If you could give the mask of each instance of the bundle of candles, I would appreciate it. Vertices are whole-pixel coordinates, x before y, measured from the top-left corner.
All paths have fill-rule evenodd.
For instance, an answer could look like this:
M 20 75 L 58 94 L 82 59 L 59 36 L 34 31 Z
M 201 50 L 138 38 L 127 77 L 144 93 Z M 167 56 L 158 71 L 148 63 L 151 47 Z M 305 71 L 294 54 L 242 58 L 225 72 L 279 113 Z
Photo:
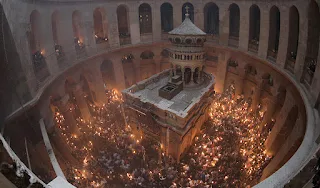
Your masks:
M 68 181 L 78 187 L 168 187 L 172 188 L 179 187 L 250 187 L 258 182 L 264 168 L 270 160 L 264 150 L 264 142 L 269 132 L 259 133 L 259 125 L 262 119 L 262 113 L 254 113 L 250 111 L 248 103 L 242 97 L 234 98 L 234 88 L 232 85 L 224 94 L 217 94 L 210 110 L 210 119 L 202 127 L 201 133 L 195 137 L 194 143 L 180 163 L 177 163 L 169 157 L 164 156 L 163 147 L 158 143 L 147 140 L 141 137 L 137 138 L 131 133 L 130 125 L 125 125 L 124 116 L 121 106 L 123 102 L 120 95 L 115 91 L 107 91 L 108 101 L 101 107 L 90 104 L 93 117 L 92 122 L 86 122 L 80 117 L 76 118 L 81 135 L 71 135 L 69 128 L 65 123 L 63 116 L 57 111 L 56 116 L 56 121 L 61 133 L 79 164 L 75 165 L 69 165 L 66 170 Z

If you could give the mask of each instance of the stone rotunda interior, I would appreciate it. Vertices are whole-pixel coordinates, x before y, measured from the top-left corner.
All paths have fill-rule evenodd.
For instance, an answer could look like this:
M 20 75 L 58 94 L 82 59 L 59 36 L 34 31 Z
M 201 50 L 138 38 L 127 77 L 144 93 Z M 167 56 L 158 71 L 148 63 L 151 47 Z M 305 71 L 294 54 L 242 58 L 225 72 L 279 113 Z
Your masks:
M 272 1 L 234 0 L 144 0 L 140 1 L 132 0 L 0 0 L 0 72 L 0 112 L 1 121 L 0 128 L 0 188 L 32 188 L 45 187 L 60 188 L 85 187 L 108 188 L 184 188 L 188 187 L 207 188 L 215 187 L 308 188 L 320 186 L 319 158 L 320 154 L 320 67 L 317 63 L 320 58 L 320 0 L 276 0 Z

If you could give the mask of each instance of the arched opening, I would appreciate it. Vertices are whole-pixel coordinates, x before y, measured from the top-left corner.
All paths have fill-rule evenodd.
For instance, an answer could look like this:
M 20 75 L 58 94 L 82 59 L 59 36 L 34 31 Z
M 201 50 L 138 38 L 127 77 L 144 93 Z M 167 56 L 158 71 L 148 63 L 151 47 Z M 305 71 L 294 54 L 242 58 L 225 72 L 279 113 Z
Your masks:
M 163 3 L 161 6 L 160 10 L 161 12 L 161 26 L 162 32 L 166 33 L 172 30 L 173 28 L 173 8 L 171 4 L 169 3 Z
M 81 28 L 82 21 L 82 17 L 80 12 L 78 11 L 74 11 L 72 15 L 72 24 L 74 36 L 74 41 L 75 49 L 77 54 L 77 58 L 80 58 L 86 56 L 85 46 L 83 36 L 83 32 Z
M 151 51 L 147 50 L 147 51 L 142 52 L 140 56 L 141 59 L 144 60 L 149 59 L 153 59 L 154 55 L 155 54 Z
M 299 13 L 296 7 L 294 6 L 293 5 L 290 9 L 289 20 L 289 35 L 288 42 L 287 55 L 287 59 L 285 67 L 288 70 L 293 73 L 294 71 L 294 67 L 296 59 L 298 46 L 299 40 Z
M 119 33 L 120 45 L 132 44 L 131 43 L 130 32 L 129 25 L 128 8 L 124 5 L 119 5 L 117 9 L 118 29 Z
M 239 43 L 239 38 L 240 20 L 240 10 L 238 5 L 236 4 L 231 4 L 229 8 L 229 46 L 238 47 Z
M 60 16 L 58 11 L 54 11 L 51 18 L 52 24 L 52 31 L 55 48 L 55 52 L 59 66 L 62 67 L 63 67 L 65 60 L 65 55 L 62 47 L 60 41 L 61 43 L 60 34 L 61 36 L 60 29 Z
M 108 41 L 107 26 L 107 24 L 105 12 L 102 8 L 96 8 L 94 11 L 93 15 L 94 21 L 94 29 L 96 44 L 104 43 Z
M 259 44 L 260 32 L 260 10 L 258 6 L 256 5 L 252 5 L 250 8 L 250 14 L 249 37 L 249 44 L 248 48 L 250 52 L 251 51 L 257 53 Z
M 268 49 L 268 53 L 267 55 L 269 59 L 273 60 L 275 63 L 277 56 L 279 44 L 280 28 L 280 12 L 278 8 L 279 7 L 274 6 L 270 9 L 269 20 L 270 18 L 269 25 L 269 34 Z
M 31 31 L 29 37 L 30 50 L 31 50 L 33 66 L 36 77 L 38 82 L 44 82 L 46 79 L 50 74 L 47 67 L 46 62 L 44 55 L 44 51 L 41 47 L 41 32 L 40 34 L 41 28 L 41 23 L 39 11 L 33 10 L 30 16 Z
M 217 36 L 219 35 L 219 10 L 218 6 L 214 3 L 208 3 L 204 8 L 204 24 L 205 32 L 212 35 Z
M 100 69 L 101 73 L 105 88 L 109 89 L 113 89 L 115 87 L 116 81 L 114 73 L 114 69 L 113 64 L 110 60 L 104 60 L 100 67 Z
M 186 11 L 188 10 L 190 20 L 194 23 L 194 6 L 190 3 L 184 3 L 182 7 L 182 22 L 183 22 L 186 16 L 184 15 L 188 12 Z
M 152 14 L 150 5 L 146 3 L 144 3 L 139 6 L 139 16 L 140 30 L 140 34 L 145 34 L 152 33 Z
M 125 83 L 126 87 L 127 88 L 131 86 L 136 83 L 136 73 L 134 63 L 133 64 L 134 56 L 131 54 L 127 54 L 122 57 L 122 65 L 125 79 Z
M 307 48 L 304 66 L 303 70 L 302 81 L 304 81 L 307 85 L 311 85 L 314 75 L 315 70 L 317 65 L 317 61 L 319 48 L 319 44 L 320 24 L 320 17 L 318 4 L 313 0 L 312 0 L 309 5 L 308 16 L 308 31 Z

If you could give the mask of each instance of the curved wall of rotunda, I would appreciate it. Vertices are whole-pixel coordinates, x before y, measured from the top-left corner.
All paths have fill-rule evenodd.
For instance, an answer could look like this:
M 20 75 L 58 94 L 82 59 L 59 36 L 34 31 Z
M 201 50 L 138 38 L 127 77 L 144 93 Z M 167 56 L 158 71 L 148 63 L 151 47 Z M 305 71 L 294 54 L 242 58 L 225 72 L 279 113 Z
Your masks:
M 0 1 L 2 5 L 2 32 L 7 38 L 1 40 L 1 56 L 8 65 L 3 64 L 3 94 L 1 98 L 2 132 L 7 141 L 24 163 L 29 163 L 25 154 L 25 140 L 20 138 L 26 138 L 29 146 L 34 148 L 30 153 L 32 166 L 38 169 L 48 169 L 54 173 L 41 134 L 39 120 L 42 119 L 58 152 L 72 161 L 71 153 L 65 152 L 56 132 L 52 110 L 56 104 L 64 106 L 64 98 L 75 98 L 85 121 L 90 119 L 90 113 L 82 99 L 83 94 L 98 107 L 106 100 L 105 89 L 115 89 L 119 91 L 164 70 L 171 68 L 169 53 L 166 49 L 169 45 L 168 32 L 179 25 L 183 20 L 187 3 L 190 8 L 190 18 L 197 26 L 207 33 L 205 71 L 214 75 L 216 82 L 215 91 L 220 94 L 231 84 L 235 86 L 235 95 L 241 95 L 252 103 L 252 110 L 256 111 L 259 103 L 264 115 L 260 130 L 271 131 L 265 143 L 266 152 L 274 157 L 265 168 L 261 178 L 262 182 L 256 187 L 279 187 L 302 177 L 299 173 L 308 164 L 318 147 L 317 139 L 320 132 L 318 119 L 320 112 L 320 68 L 316 61 L 320 60 L 319 45 L 320 24 L 316 18 L 320 17 L 318 2 L 313 0 L 271 1 L 192 0 L 188 1 L 177 0 L 170 2 L 154 0 L 136 1 L 105 1 L 67 0 L 27 1 L 13 0 L 11 1 Z

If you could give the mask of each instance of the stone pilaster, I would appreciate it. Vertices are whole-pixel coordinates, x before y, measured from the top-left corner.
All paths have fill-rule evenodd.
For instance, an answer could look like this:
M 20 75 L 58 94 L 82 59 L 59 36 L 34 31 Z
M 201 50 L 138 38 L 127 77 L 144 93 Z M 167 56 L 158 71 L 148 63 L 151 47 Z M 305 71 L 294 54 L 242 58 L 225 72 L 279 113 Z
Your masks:
M 264 80 L 263 79 L 259 79 L 257 84 L 255 88 L 255 90 L 253 96 L 251 107 L 250 107 L 253 112 L 255 112 L 257 109 L 258 105 L 260 102 L 261 93 L 264 82 Z
M 58 73 L 59 71 L 59 67 L 57 63 L 57 59 L 56 57 L 54 41 L 53 40 L 52 25 L 50 24 L 49 28 L 47 23 L 51 23 L 51 18 L 48 15 L 44 14 L 41 20 L 41 33 L 42 33 L 40 37 L 41 37 L 41 49 L 40 49 L 43 53 L 44 58 L 45 56 L 47 66 L 49 71 L 51 75 L 54 75 Z
M 242 69 L 239 73 L 239 79 L 240 80 L 236 81 L 235 88 L 235 94 L 236 96 L 241 95 L 242 95 L 243 91 L 243 88 L 245 80 L 246 74 L 244 69 Z
M 69 127 L 72 134 L 80 135 L 78 134 L 80 134 L 79 130 L 77 126 L 77 122 L 76 122 L 75 118 L 70 110 L 69 97 L 70 96 L 66 95 L 62 97 L 57 99 L 54 99 L 54 105 L 57 106 L 60 112 L 63 116 L 65 120 L 65 122 Z
M 84 119 L 86 121 L 90 121 L 91 117 L 91 115 L 85 98 L 83 92 L 82 87 L 82 83 L 78 83 L 78 84 L 73 85 L 73 93 L 76 99 L 78 107 L 80 110 L 82 119 Z
M 66 60 L 65 62 L 68 64 L 72 64 L 76 59 L 76 53 L 74 40 L 74 36 L 72 26 L 72 13 L 66 12 L 61 12 L 60 16 L 58 17 L 60 18 L 58 22 L 57 29 L 57 33 L 59 41 L 59 45 L 61 45 L 65 54 Z
M 227 72 L 227 63 L 230 57 L 230 53 L 220 52 L 218 56 L 218 61 L 217 73 L 215 78 L 216 80 L 215 91 L 219 93 L 222 93 L 224 90 L 225 81 Z
M 264 126 L 269 123 L 271 122 L 271 118 L 272 118 L 274 113 L 275 113 L 276 108 L 277 96 L 272 96 L 267 99 L 268 101 L 267 109 L 263 117 L 263 119 L 260 125 L 260 130 L 262 131 Z
M 246 4 L 246 2 L 239 4 L 240 12 L 240 23 L 239 40 L 239 49 L 243 51 L 247 51 L 248 50 L 249 34 L 249 6 L 244 4 Z
M 197 27 L 204 31 L 204 15 L 203 6 L 204 6 L 202 2 L 201 1 L 197 1 L 193 3 L 194 7 L 194 22 Z
M 182 22 L 182 4 L 178 2 L 172 2 L 173 10 L 173 28 L 175 28 L 179 26 Z
M 220 19 L 219 26 L 219 44 L 225 46 L 229 45 L 228 44 L 229 36 L 229 17 L 230 13 L 228 9 L 228 7 L 219 7 L 219 21 Z
M 121 91 L 126 88 L 124 73 L 122 64 L 121 59 L 122 58 L 120 54 L 118 55 L 117 56 L 113 58 L 112 63 L 113 63 L 114 73 L 116 81 L 116 89 L 119 91 Z M 135 58 L 137 58 L 136 56 Z M 135 59 L 134 61 L 136 61 Z
M 279 47 L 277 57 L 277 61 L 276 63 L 282 68 L 284 68 L 287 57 L 288 46 L 289 34 L 289 8 L 286 7 L 279 10 L 281 12 L 280 17 L 280 30 L 279 43 Z
M 152 7 L 152 27 L 153 41 L 160 41 L 161 39 L 161 16 L 160 7 L 162 3 L 163 2 L 155 1 Z
M 140 43 L 141 39 L 140 38 L 140 33 L 139 18 L 138 7 L 139 6 L 131 4 L 133 5 L 130 7 L 129 8 L 129 16 L 130 30 L 131 40 L 131 44 L 136 44 Z
M 107 19 L 108 27 L 107 26 L 108 30 L 107 32 L 108 34 L 108 39 L 109 45 L 111 48 L 115 47 L 119 47 L 120 45 L 119 34 L 118 27 L 117 10 L 117 4 L 115 4 L 109 3 L 108 6 L 105 6 L 106 11 L 107 15 Z
M 294 69 L 295 78 L 296 78 L 299 82 L 302 76 L 305 60 L 306 52 L 307 48 L 308 34 L 308 18 L 308 14 L 307 3 L 304 3 L 307 5 L 299 7 L 299 31 L 299 40 L 297 53 L 297 57 Z M 309 28 L 312 29 L 314 28 Z
M 92 12 L 84 12 L 82 17 L 83 19 L 82 23 L 81 24 L 82 30 L 84 34 L 82 37 L 83 37 L 84 43 L 86 47 L 86 51 L 88 55 L 88 56 L 92 56 L 92 55 L 96 54 L 96 43 L 94 33 L 93 17 Z
M 259 10 L 261 11 L 260 30 L 260 34 L 259 47 L 258 53 L 259 57 L 264 58 L 268 57 L 267 56 L 268 46 L 269 35 L 270 17 L 270 11 L 269 6 L 267 9 L 263 9 Z
M 279 135 L 279 134 L 284 127 L 285 125 L 286 120 L 291 109 L 294 105 L 293 100 L 294 102 L 293 96 L 287 90 L 286 97 L 286 98 L 283 106 L 279 114 L 276 119 L 276 122 L 271 131 L 265 143 L 266 150 L 269 155 L 273 155 L 277 153 L 278 149 L 280 149 L 280 147 L 279 147 L 281 143 L 277 143 L 277 139 L 278 137 L 282 137 L 284 135 Z
M 300 114 L 290 134 L 286 140 L 282 145 L 280 149 L 268 165 L 263 171 L 262 177 L 261 177 L 260 181 L 264 180 L 276 171 L 288 161 L 294 153 L 299 147 L 301 142 L 302 142 L 305 131 L 303 124 L 303 122 L 301 117 Z

